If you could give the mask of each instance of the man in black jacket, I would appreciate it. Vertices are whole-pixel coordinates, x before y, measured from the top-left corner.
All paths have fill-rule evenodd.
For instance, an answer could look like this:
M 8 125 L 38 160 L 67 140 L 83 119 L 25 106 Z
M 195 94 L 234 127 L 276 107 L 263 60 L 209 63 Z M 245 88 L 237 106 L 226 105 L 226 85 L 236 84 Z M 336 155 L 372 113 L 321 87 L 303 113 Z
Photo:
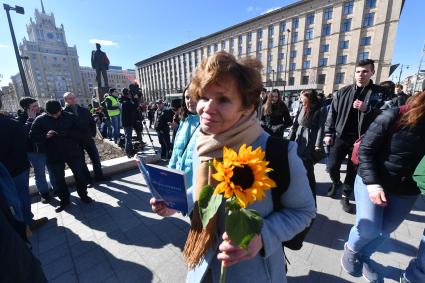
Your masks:
M 87 194 L 87 182 L 84 167 L 84 161 L 83 152 L 80 143 L 85 138 L 85 134 L 80 128 L 78 120 L 75 115 L 63 111 L 59 102 L 54 100 L 50 100 L 46 102 L 46 112 L 35 119 L 30 131 L 30 137 L 35 144 L 45 144 L 48 162 L 50 165 L 55 178 L 56 191 L 60 199 L 60 206 L 56 208 L 56 212 L 61 212 L 70 204 L 70 194 L 65 181 L 65 175 L 64 171 L 66 163 L 72 171 L 75 179 L 78 194 L 83 202 L 88 203 L 93 201 Z
M 96 126 L 94 119 L 90 112 L 85 108 L 80 106 L 75 95 L 71 92 L 66 92 L 63 97 L 66 104 L 64 111 L 74 114 L 77 117 L 79 125 L 82 131 L 83 137 L 81 144 L 82 148 L 87 152 L 92 163 L 94 174 L 95 181 L 97 182 L 105 180 L 102 170 L 101 165 L 100 157 L 94 139 L 97 133 Z M 87 179 L 90 184 L 92 184 L 92 182 L 88 168 L 84 166 L 86 170 Z
M 368 59 L 360 61 L 356 66 L 355 73 L 355 84 L 344 87 L 336 92 L 326 119 L 324 144 L 328 145 L 332 145 L 330 153 L 329 169 L 329 173 L 332 180 L 332 184 L 327 193 L 328 196 L 335 196 L 337 189 L 341 185 L 340 178 L 340 168 L 342 163 L 347 155 L 351 156 L 354 142 L 364 133 L 380 111 L 380 107 L 383 105 L 386 98 L 385 90 L 372 82 L 371 78 L 375 73 L 373 60 Z M 349 201 L 349 197 L 352 192 L 357 169 L 349 158 L 347 165 L 347 170 L 346 177 L 344 181 L 343 192 L 341 202 L 343 210 L 350 213 L 354 210 Z
M 132 143 L 132 139 L 133 127 L 135 126 L 137 106 L 132 99 L 128 89 L 124 88 L 122 91 L 121 102 L 121 123 L 124 130 L 125 136 L 125 152 L 130 159 L 134 155 Z
M 163 101 L 161 99 L 156 102 L 158 108 L 155 113 L 155 117 L 154 128 L 157 132 L 159 141 L 161 145 L 161 159 L 165 160 L 169 159 L 169 152 L 171 148 L 170 135 L 170 128 L 169 124 L 173 121 L 173 112 L 169 109 L 165 109 Z

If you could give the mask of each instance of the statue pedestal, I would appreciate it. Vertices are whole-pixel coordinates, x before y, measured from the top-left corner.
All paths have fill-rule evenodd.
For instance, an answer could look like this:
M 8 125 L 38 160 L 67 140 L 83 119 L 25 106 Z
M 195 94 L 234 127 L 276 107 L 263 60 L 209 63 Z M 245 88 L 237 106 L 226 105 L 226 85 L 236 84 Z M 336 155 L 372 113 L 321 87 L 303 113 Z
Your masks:
M 93 89 L 94 95 L 98 100 L 100 104 L 104 99 L 104 95 L 109 92 L 109 87 L 95 87 Z

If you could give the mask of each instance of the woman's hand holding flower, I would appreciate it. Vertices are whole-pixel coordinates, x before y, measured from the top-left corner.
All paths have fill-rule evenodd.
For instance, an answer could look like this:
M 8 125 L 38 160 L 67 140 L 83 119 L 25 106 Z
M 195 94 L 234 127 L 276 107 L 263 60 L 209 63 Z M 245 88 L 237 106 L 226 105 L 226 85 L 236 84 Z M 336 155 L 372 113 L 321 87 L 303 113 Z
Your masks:
M 225 267 L 227 267 L 238 263 L 242 261 L 250 259 L 256 256 L 263 246 L 261 235 L 258 234 L 252 238 L 246 250 L 237 246 L 233 245 L 226 231 L 223 235 L 223 241 L 219 247 L 219 253 L 217 259 L 222 261 Z

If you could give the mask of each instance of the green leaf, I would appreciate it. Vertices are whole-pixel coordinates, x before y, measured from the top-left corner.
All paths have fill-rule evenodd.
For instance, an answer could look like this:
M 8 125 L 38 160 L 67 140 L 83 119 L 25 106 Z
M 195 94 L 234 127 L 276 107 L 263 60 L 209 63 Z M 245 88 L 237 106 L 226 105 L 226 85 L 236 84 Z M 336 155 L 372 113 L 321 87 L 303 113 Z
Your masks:
M 214 190 L 214 189 L 211 185 L 207 185 L 201 190 L 198 201 L 199 211 L 203 228 L 206 228 L 210 220 L 216 213 L 222 202 L 223 196 L 220 194 L 213 194 Z
M 229 213 L 226 217 L 225 226 L 225 230 L 234 244 L 242 248 L 246 249 L 248 246 L 251 240 L 255 235 L 260 233 L 262 228 L 263 220 L 262 218 L 256 211 L 243 208 L 235 211 L 229 211 Z

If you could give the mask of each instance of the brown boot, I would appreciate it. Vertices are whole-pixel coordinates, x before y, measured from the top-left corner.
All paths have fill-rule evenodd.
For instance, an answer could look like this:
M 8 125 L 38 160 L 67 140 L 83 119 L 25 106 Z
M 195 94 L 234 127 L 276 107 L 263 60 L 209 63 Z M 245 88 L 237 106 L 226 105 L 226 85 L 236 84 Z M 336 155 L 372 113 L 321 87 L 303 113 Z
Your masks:
M 33 222 L 30 226 L 30 230 L 33 231 L 37 229 L 43 225 L 48 222 L 48 218 L 46 217 L 45 217 L 38 219 L 33 221 Z

